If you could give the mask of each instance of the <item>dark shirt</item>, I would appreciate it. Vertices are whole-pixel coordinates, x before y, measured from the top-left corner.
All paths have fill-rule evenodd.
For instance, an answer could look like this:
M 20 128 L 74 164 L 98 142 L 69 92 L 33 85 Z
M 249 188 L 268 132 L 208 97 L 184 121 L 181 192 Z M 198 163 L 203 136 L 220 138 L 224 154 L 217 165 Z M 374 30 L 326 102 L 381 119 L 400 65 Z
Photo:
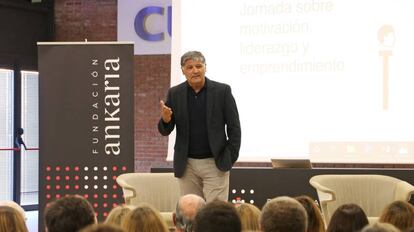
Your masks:
M 207 97 L 207 93 L 206 82 L 204 86 L 197 94 L 188 84 L 187 98 L 189 119 L 190 131 L 189 146 L 189 150 L 188 157 L 191 158 L 201 159 L 213 157 L 209 144 L 208 136 L 207 131 Z

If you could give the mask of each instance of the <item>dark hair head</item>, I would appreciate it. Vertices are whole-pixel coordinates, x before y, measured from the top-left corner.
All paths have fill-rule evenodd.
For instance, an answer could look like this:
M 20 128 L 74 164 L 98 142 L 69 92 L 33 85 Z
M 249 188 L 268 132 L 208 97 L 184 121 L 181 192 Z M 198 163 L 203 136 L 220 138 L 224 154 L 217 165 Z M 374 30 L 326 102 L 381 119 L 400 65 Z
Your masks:
M 307 232 L 324 232 L 325 230 L 325 224 L 320 210 L 318 206 L 312 198 L 308 196 L 299 196 L 294 198 L 305 208 L 308 218 L 308 223 Z
M 282 196 L 273 199 L 267 202 L 262 209 L 262 213 L 260 221 L 262 231 L 267 232 L 289 231 L 292 232 L 305 232 L 307 229 L 307 215 L 305 210 L 303 206 L 296 200 L 290 197 Z
M 239 217 L 234 206 L 230 203 L 218 200 L 215 200 L 209 203 L 200 210 L 196 216 L 195 221 L 195 225 L 194 232 L 215 232 L 219 231 L 234 232 L 241 232 L 241 222 Z
M 360 231 L 364 226 L 368 225 L 368 221 L 367 217 L 365 213 L 361 207 L 355 204 L 344 204 L 337 208 L 332 216 L 327 229 L 327 232 L 347 232 Z
M 48 232 L 70 232 L 77 231 L 87 226 L 96 222 L 96 219 L 94 209 L 86 199 L 78 195 L 70 195 L 59 199 L 51 203 L 46 207 L 45 212 L 45 222 Z
M 389 223 L 395 226 L 401 230 L 405 230 L 411 227 L 414 227 L 414 206 L 409 203 L 410 202 L 402 201 L 394 201 L 385 208 L 382 213 L 379 219 L 380 222 L 384 222 Z

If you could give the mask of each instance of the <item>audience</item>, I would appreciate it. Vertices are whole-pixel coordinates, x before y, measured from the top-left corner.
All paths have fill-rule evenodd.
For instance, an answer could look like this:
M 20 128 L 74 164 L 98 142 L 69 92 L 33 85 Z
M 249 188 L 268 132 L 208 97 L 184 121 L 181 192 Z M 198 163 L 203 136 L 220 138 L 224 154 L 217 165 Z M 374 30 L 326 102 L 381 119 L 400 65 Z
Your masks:
M 400 232 L 400 230 L 391 224 L 387 223 L 383 223 L 377 222 L 376 223 L 369 225 L 365 226 L 361 231 L 362 232 Z
M 355 204 L 344 204 L 336 209 L 330 220 L 327 230 L 327 232 L 353 232 L 360 231 L 364 226 L 368 225 L 368 221 L 367 217 L 365 213 L 361 207 Z
M 384 222 L 389 223 L 395 226 L 401 230 L 402 231 L 404 231 L 411 227 L 414 227 L 414 206 L 409 203 L 410 202 L 402 201 L 395 201 L 388 205 L 383 211 L 379 219 L 380 222 Z
M 112 224 L 95 224 L 88 226 L 78 232 L 125 232 L 122 228 L 116 225 Z
M 236 210 L 240 218 L 241 222 L 241 227 L 242 231 L 260 231 L 259 220 L 261 212 L 260 211 L 257 207 L 251 204 L 247 203 L 241 203 L 243 204 L 236 205 Z
M 284 196 L 274 198 L 266 203 L 261 211 L 255 206 L 246 202 L 236 206 L 227 202 L 216 200 L 206 204 L 205 200 L 195 194 L 187 194 L 178 200 L 175 213 L 172 214 L 176 232 L 209 232 L 224 231 L 229 232 L 252 231 L 275 232 L 325 232 L 325 224 L 320 209 L 312 198 L 305 196 L 299 196 L 295 198 Z M 115 207 L 109 214 L 104 224 L 96 224 L 96 216 L 93 208 L 87 200 L 77 195 L 70 195 L 52 202 L 46 207 L 44 216 L 47 232 L 169 232 L 167 225 L 158 211 L 149 205 L 143 204 L 133 209 L 124 205 Z M 362 208 L 355 204 L 345 204 L 336 209 L 331 218 L 326 232 L 402 232 L 414 231 L 414 206 L 404 201 L 395 201 L 386 207 L 379 218 L 379 222 L 369 225 L 367 217 Z M 14 202 L 6 201 L 0 201 L 0 231 L 28 232 L 25 222 L 25 213 L 22 207 Z
M 283 231 L 296 232 L 307 232 L 307 215 L 305 210 L 303 206 L 296 200 L 290 197 L 282 196 L 273 199 L 267 202 L 264 206 L 262 210 L 262 214 L 260 219 L 260 223 L 262 231 L 267 232 L 279 232 Z
M 14 208 L 7 206 L 0 206 L 0 232 L 28 232 L 28 230 L 23 217 L 20 212 L 19 212 Z
M 69 195 L 52 202 L 48 205 L 45 210 L 45 221 L 46 227 L 48 232 L 76 232 L 81 229 L 89 225 L 96 223 L 96 218 L 94 210 L 90 203 L 84 198 L 78 195 Z
M 122 222 L 127 214 L 133 210 L 129 207 L 125 205 L 119 205 L 111 210 L 108 215 L 105 221 L 105 224 L 110 224 L 114 225 L 121 226 Z
M 233 204 L 226 202 L 218 200 L 214 200 L 204 206 L 198 213 L 195 218 L 194 231 L 197 232 L 216 232 L 220 231 L 231 232 L 241 232 L 241 224 L 240 219 Z
M 159 212 L 151 206 L 147 204 L 143 204 L 138 206 L 129 213 L 126 216 L 124 220 L 121 225 L 123 229 L 127 232 L 169 232 L 168 227 L 166 223 L 162 218 Z
M 307 232 L 325 232 L 325 224 L 320 210 L 318 206 L 312 198 L 308 196 L 299 196 L 294 198 L 298 201 L 300 202 L 305 209 L 307 213 L 308 222 L 307 227 Z
M 193 194 L 188 194 L 181 197 L 177 203 L 176 211 L 173 215 L 173 220 L 175 227 L 175 232 L 192 232 L 195 217 L 198 212 L 206 203 L 204 199 L 197 195 Z

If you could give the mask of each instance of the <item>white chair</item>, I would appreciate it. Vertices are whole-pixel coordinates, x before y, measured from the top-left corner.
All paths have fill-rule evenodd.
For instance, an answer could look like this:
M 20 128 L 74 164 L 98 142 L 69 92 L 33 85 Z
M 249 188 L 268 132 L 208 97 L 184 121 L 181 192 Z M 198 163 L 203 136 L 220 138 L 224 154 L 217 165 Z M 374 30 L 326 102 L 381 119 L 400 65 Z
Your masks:
M 131 206 L 136 206 L 142 203 L 147 203 L 151 205 L 159 211 L 160 211 L 161 215 L 167 223 L 170 228 L 174 226 L 172 220 L 172 214 L 175 210 L 177 202 L 180 197 L 180 190 L 177 178 L 175 178 L 173 173 L 126 173 L 118 176 L 116 180 L 118 184 L 122 187 L 125 201 L 125 204 Z
M 309 182 L 316 189 L 324 218 L 327 225 L 328 225 L 331 217 L 335 210 L 343 204 L 352 203 L 359 205 L 364 211 L 368 217 L 369 221 L 375 221 L 380 215 L 385 206 L 397 200 L 409 201 L 414 191 L 414 186 L 405 181 L 393 177 L 381 175 L 318 175 L 312 177 Z

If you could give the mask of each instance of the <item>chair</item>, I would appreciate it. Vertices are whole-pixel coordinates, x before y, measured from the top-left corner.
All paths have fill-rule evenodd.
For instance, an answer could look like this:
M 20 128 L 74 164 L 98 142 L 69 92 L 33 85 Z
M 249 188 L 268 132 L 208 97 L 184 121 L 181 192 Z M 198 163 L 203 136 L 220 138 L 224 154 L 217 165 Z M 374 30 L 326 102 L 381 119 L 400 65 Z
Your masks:
M 414 186 L 405 181 L 393 177 L 381 175 L 318 175 L 312 177 L 309 182 L 316 189 L 324 218 L 327 225 L 328 225 L 331 217 L 335 210 L 343 204 L 352 203 L 359 205 L 364 211 L 370 221 L 376 221 L 385 207 L 392 202 L 398 200 L 409 201 L 414 191 Z
M 118 184 L 122 187 L 126 206 L 127 205 L 136 206 L 141 203 L 147 203 L 151 205 L 159 211 L 160 211 L 161 215 L 167 223 L 169 227 L 174 226 L 172 220 L 172 214 L 175 210 L 177 202 L 180 197 L 180 190 L 178 180 L 175 178 L 173 173 L 126 173 L 118 176 L 116 180 Z

